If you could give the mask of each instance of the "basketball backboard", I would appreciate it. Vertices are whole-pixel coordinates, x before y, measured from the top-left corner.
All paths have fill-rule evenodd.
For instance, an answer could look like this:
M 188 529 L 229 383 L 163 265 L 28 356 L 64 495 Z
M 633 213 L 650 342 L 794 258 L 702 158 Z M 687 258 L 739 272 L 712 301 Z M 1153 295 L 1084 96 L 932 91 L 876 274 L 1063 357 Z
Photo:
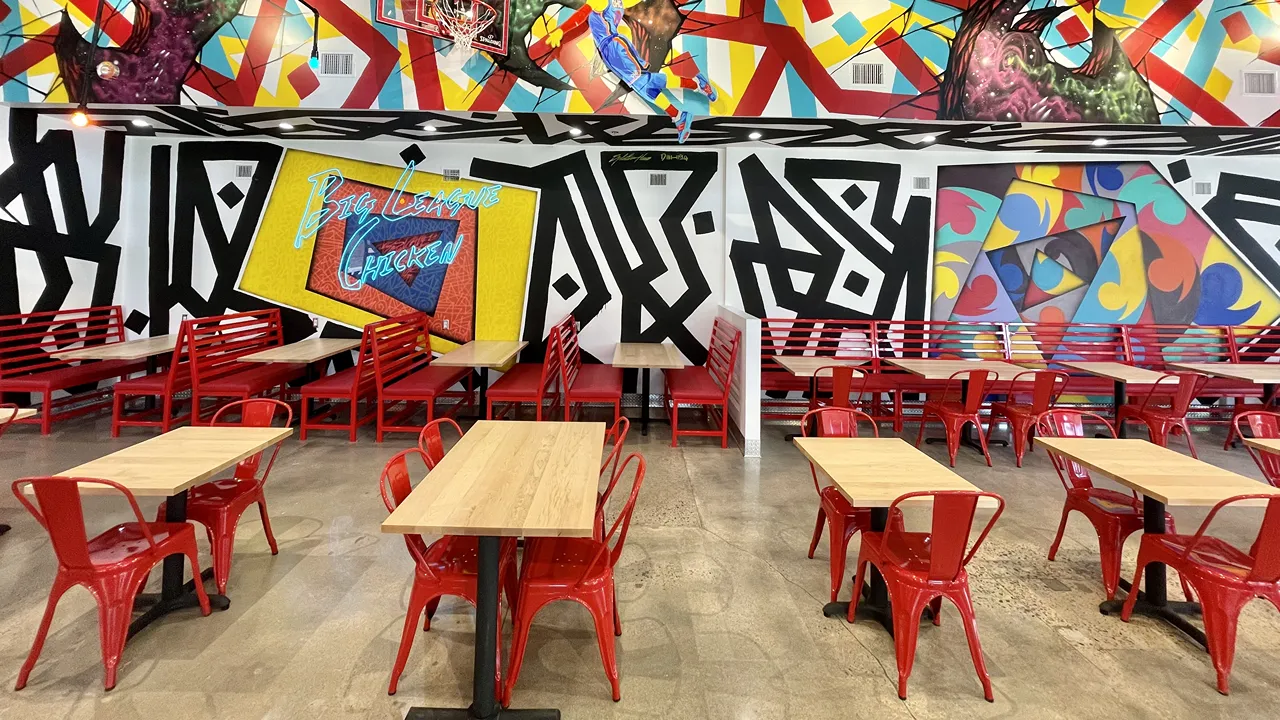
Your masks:
M 452 39 L 451 35 L 436 17 L 436 0 L 375 0 L 377 21 L 410 31 L 444 39 Z M 468 2 L 483 3 L 494 10 L 494 20 L 480 32 L 472 44 L 475 49 L 481 49 L 497 55 L 505 55 L 508 47 L 508 19 L 511 0 L 464 0 Z

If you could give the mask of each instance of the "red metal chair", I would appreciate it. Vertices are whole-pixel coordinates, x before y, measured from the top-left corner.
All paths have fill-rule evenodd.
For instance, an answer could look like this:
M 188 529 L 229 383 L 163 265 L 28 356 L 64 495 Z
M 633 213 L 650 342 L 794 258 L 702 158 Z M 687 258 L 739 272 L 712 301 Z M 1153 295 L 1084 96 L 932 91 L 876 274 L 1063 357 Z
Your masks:
M 1174 534 L 1144 534 L 1139 549 L 1134 586 L 1136 590 L 1148 563 L 1162 562 L 1188 580 L 1200 599 L 1209 654 L 1217 675 L 1217 688 L 1222 695 L 1229 694 L 1229 679 L 1235 652 L 1235 641 L 1238 616 L 1243 607 L 1256 597 L 1266 598 L 1280 610 L 1280 497 L 1264 494 L 1247 494 L 1225 499 L 1214 506 L 1193 536 Z M 1246 500 L 1266 500 L 1266 510 L 1255 542 L 1247 553 L 1223 540 L 1205 534 L 1222 507 Z M 1138 592 L 1133 592 L 1126 598 L 1121 617 L 1126 623 L 1130 619 Z
M 1198 373 L 1190 372 L 1163 373 L 1143 396 L 1141 403 L 1131 402 L 1120 407 L 1117 413 L 1117 426 L 1127 421 L 1140 422 L 1146 425 L 1152 442 L 1163 447 L 1167 447 L 1167 436 L 1171 430 L 1184 433 L 1191 456 L 1197 458 L 1186 416 L 1192 402 L 1204 386 L 1208 378 Z M 1171 396 L 1158 393 L 1162 386 L 1168 387 L 1167 379 L 1172 379 L 1177 385 Z M 1168 408 L 1162 405 L 1168 401 Z
M 870 508 L 857 508 L 833 485 L 821 486 L 814 464 L 810 462 L 811 472 L 820 503 L 815 527 L 807 557 L 811 560 L 823 533 L 824 524 L 830 528 L 830 588 L 831 602 L 836 602 L 843 580 L 846 564 L 847 546 L 853 534 L 871 528 Z M 871 429 L 872 437 L 879 437 L 877 425 L 871 417 L 860 411 L 842 407 L 827 407 L 807 412 L 801 422 L 802 436 L 809 436 L 810 418 L 814 421 L 817 437 L 858 437 L 858 424 L 865 419 Z
M 451 418 L 438 418 L 427 424 L 419 435 L 418 448 L 423 454 L 428 470 L 433 469 L 443 458 L 446 452 L 441 428 L 446 425 L 451 426 L 459 439 L 463 436 L 463 432 L 459 425 Z
M 972 423 L 978 436 L 984 456 L 989 467 L 991 463 L 986 437 L 983 432 L 980 416 L 982 405 L 998 376 L 986 370 L 963 370 L 955 373 L 948 378 L 939 399 L 927 401 L 923 406 L 918 436 L 915 445 L 919 446 L 923 438 L 928 416 L 933 415 L 944 425 L 951 467 L 955 467 L 955 460 L 965 424 Z M 967 381 L 967 391 L 959 402 L 949 399 L 961 395 L 959 387 L 952 388 L 958 381 L 962 386 Z
M 43 647 L 58 601 L 67 590 L 77 585 L 86 586 L 98 604 L 100 642 L 105 674 L 104 687 L 110 691 L 116 684 L 117 669 L 127 636 L 135 599 L 151 569 L 169 555 L 181 553 L 189 559 L 202 614 L 208 616 L 211 611 L 207 595 L 201 582 L 194 528 L 188 523 L 149 523 L 144 519 L 132 493 L 117 482 L 88 478 L 42 477 L 19 480 L 11 484 L 14 495 L 49 534 L 58 565 L 46 607 L 30 652 L 19 673 L 15 689 L 23 689 Z M 136 521 L 118 524 L 91 539 L 87 538 L 79 485 L 96 485 L 113 489 L 125 495 Z M 28 485 L 36 498 L 34 505 L 23 493 Z
M 898 696 L 905 701 L 907 694 L 907 683 L 913 664 L 921 614 L 927 606 L 932 608 L 934 625 L 940 624 L 941 599 L 945 597 L 955 605 L 963 621 L 973 662 L 983 686 L 985 699 L 990 702 L 994 700 L 979 641 L 970 592 L 966 567 L 1004 510 L 1004 499 L 995 493 L 968 491 L 928 491 L 905 494 L 894 500 L 889 509 L 890 516 L 899 511 L 900 503 L 917 498 L 931 498 L 933 502 L 930 532 L 908 532 L 901 526 L 891 526 L 884 532 L 864 532 L 861 540 L 853 598 L 848 609 L 847 621 L 854 622 L 856 607 L 863 588 L 866 564 L 874 565 L 880 572 L 887 586 L 893 615 L 895 647 L 898 666 Z M 971 528 L 979 498 L 993 498 L 999 505 L 966 554 Z
M 513 644 L 507 681 L 503 695 L 503 706 L 508 705 L 521 668 L 532 621 L 541 608 L 554 601 L 571 600 L 582 604 L 592 615 L 605 671 L 612 688 L 612 697 L 615 702 L 622 698 L 613 638 L 622 632 L 616 601 L 614 568 L 622 552 L 630 522 L 645 473 L 645 462 L 641 455 L 633 453 L 624 460 L 618 474 L 624 474 L 634 461 L 635 469 L 633 482 L 628 499 L 602 541 L 592 538 L 532 538 L 527 540 L 521 568 L 518 598 L 514 612 Z
M 395 694 L 412 645 L 419 617 L 425 615 L 423 630 L 427 632 L 441 596 L 448 595 L 460 597 L 472 605 L 476 605 L 478 541 L 475 537 L 446 535 L 428 545 L 421 535 L 404 535 L 409 554 L 415 559 L 415 574 L 399 647 L 389 683 L 388 694 Z M 408 497 L 413 488 L 406 458 L 415 455 L 426 464 L 427 456 L 417 448 L 410 448 L 395 455 L 389 460 L 380 477 L 380 492 L 388 511 L 392 511 Z M 503 540 L 499 564 L 499 573 L 509 605 L 513 610 L 517 587 L 515 538 L 508 538 Z M 498 659 L 497 668 L 501 667 L 501 635 L 499 622 Z M 501 677 L 499 669 L 494 697 L 500 697 Z
M 234 550 L 235 533 L 241 516 L 252 505 L 257 504 L 264 531 L 272 556 L 279 553 L 271 526 L 265 500 L 264 485 L 284 440 L 274 445 L 264 468 L 262 461 L 265 450 L 239 462 L 232 477 L 205 483 L 191 489 L 188 496 L 187 513 L 188 520 L 198 522 L 205 527 L 211 547 L 215 581 L 219 594 L 225 594 Z M 283 418 L 282 427 L 291 427 L 293 415 L 291 407 L 281 400 L 260 398 L 231 402 L 218 409 L 210 424 L 217 426 L 271 427 L 278 416 Z M 157 513 L 157 520 L 165 517 L 166 505 L 162 502 Z M 239 412 L 240 421 L 225 421 L 224 416 Z
M 1066 372 L 1050 370 L 1032 370 L 1014 375 L 1010 385 L 1010 393 L 1006 401 L 992 403 L 987 432 L 988 439 L 997 417 L 1004 416 L 1009 423 L 1017 467 L 1021 467 L 1025 453 L 1029 446 L 1030 437 L 1040 415 L 1055 405 L 1070 378 Z M 1016 400 L 1018 384 L 1025 375 L 1032 378 L 1032 391 L 1027 403 Z
M 621 459 L 621 454 L 629 428 L 629 419 L 624 416 L 619 418 L 607 431 L 604 442 L 604 448 L 609 451 L 601 467 L 600 474 L 603 478 L 608 471 L 608 480 L 605 491 L 599 492 L 596 508 L 594 536 L 596 540 L 602 540 L 605 532 L 605 507 L 619 477 L 618 470 Z
M 815 372 L 815 377 L 819 379 L 819 384 L 822 378 L 830 377 L 831 401 L 826 405 L 830 407 L 855 407 L 851 398 L 856 395 L 860 404 L 863 393 L 866 377 L 864 372 L 853 367 L 842 365 L 821 366 Z M 816 410 L 821 404 L 816 396 L 811 398 L 810 410 Z
M 1254 438 L 1276 439 L 1280 437 L 1280 413 L 1259 410 L 1239 413 L 1234 417 L 1233 430 L 1237 432 L 1241 438 L 1245 437 L 1243 432 L 1246 422 Z M 1280 486 L 1280 455 L 1255 448 L 1246 443 L 1246 448 L 1269 484 L 1273 486 Z
M 1048 553 L 1048 560 L 1053 561 L 1062 541 L 1070 511 L 1078 511 L 1090 521 L 1098 537 L 1103 583 L 1107 601 L 1113 599 L 1119 584 L 1123 546 L 1129 535 L 1144 528 L 1143 504 L 1136 492 L 1126 493 L 1106 488 L 1094 487 L 1088 469 L 1049 450 L 1049 457 L 1066 491 L 1066 496 L 1057 533 Z M 1059 408 L 1043 412 L 1037 422 L 1037 432 L 1044 437 L 1085 437 L 1085 421 L 1105 428 L 1109 437 L 1116 437 L 1115 430 L 1107 420 L 1095 413 Z M 1172 531 L 1176 528 L 1172 514 L 1165 513 L 1166 526 Z M 1192 597 L 1184 580 L 1183 586 L 1185 597 Z
M 20 410 L 19 406 L 13 403 L 0 403 L 0 437 L 16 421 L 19 409 Z

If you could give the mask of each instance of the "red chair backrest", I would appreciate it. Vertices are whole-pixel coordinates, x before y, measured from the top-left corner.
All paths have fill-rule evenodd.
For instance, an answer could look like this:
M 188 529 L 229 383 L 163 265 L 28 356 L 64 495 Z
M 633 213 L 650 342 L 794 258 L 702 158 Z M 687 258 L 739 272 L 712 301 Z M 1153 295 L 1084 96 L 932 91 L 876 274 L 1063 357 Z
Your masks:
M 962 399 L 964 411 L 971 414 L 979 411 L 996 381 L 998 375 L 987 370 L 975 369 L 955 372 L 947 380 L 944 386 L 943 397 L 951 396 L 953 389 L 958 396 L 962 384 L 967 381 L 967 391 Z
M 15 481 L 11 486 L 13 494 L 26 509 L 49 534 L 54 551 L 61 565 L 72 570 L 93 570 L 94 566 L 90 558 L 79 485 L 98 485 L 114 489 L 125 496 L 148 544 L 154 549 L 154 539 L 132 493 L 117 482 L 101 479 L 61 477 L 33 477 Z M 36 500 L 34 504 L 25 495 L 24 490 L 27 486 L 31 487 Z
M 1031 401 L 1031 411 L 1038 414 L 1047 410 L 1056 403 L 1058 398 L 1065 389 L 1066 385 L 1070 378 L 1066 372 L 1052 370 L 1033 370 L 1019 373 L 1011 379 L 1011 395 L 1017 392 L 1019 383 L 1025 382 L 1024 376 L 1030 376 L 1032 384 Z
M 643 456 L 638 453 L 632 453 L 623 462 L 616 475 L 614 483 L 625 474 L 629 466 L 635 465 L 633 481 L 629 495 L 623 507 L 604 537 L 601 551 L 608 551 L 608 562 L 611 567 L 615 565 L 622 552 L 635 506 L 645 473 L 645 462 Z M 590 565 L 596 564 L 594 559 Z
M 714 320 L 711 340 L 705 365 L 713 379 L 723 390 L 722 402 L 726 402 L 732 383 L 732 377 L 736 363 L 738 349 L 741 337 L 741 330 L 718 317 Z
M 431 358 L 429 323 L 425 313 L 418 312 L 395 317 L 366 325 L 365 330 L 372 335 L 374 365 L 377 385 L 379 389 L 429 365 Z
M 116 306 L 66 309 L 0 316 L 0 379 L 67 366 L 72 362 L 51 357 L 52 352 L 125 341 L 122 307 Z
M 1280 438 L 1280 413 L 1265 411 L 1250 411 L 1237 414 L 1233 421 L 1241 438 L 1245 438 L 1244 429 L 1248 427 L 1254 438 L 1271 439 Z M 1246 448 L 1263 474 L 1267 482 L 1273 486 L 1280 486 L 1280 455 L 1256 448 L 1246 443 Z
M 1205 536 L 1215 517 L 1222 508 L 1235 503 L 1252 500 L 1262 500 L 1266 502 L 1266 508 L 1258 534 L 1248 554 L 1253 557 L 1253 566 L 1245 581 L 1272 584 L 1280 581 L 1280 496 L 1267 494 L 1244 494 L 1222 500 L 1211 509 L 1190 541 L 1179 556 L 1185 558 L 1192 554 Z
M 621 459 L 621 454 L 629 429 L 629 419 L 621 416 L 608 430 L 605 437 L 604 448 L 610 450 L 601 466 L 600 475 L 604 476 L 608 472 L 608 482 L 606 488 L 601 495 L 598 504 L 601 509 L 605 507 L 620 477 L 619 466 Z
M 1055 408 L 1044 412 L 1037 418 L 1036 433 L 1044 437 L 1085 437 L 1084 427 L 1086 418 L 1092 424 L 1097 424 L 1105 427 L 1109 436 L 1115 439 L 1116 435 L 1114 428 L 1109 421 L 1095 413 L 1063 408 Z M 1064 487 L 1068 489 L 1087 489 L 1093 486 L 1088 470 L 1074 461 L 1060 455 L 1047 448 L 1047 452 Z
M 380 493 L 388 511 L 393 512 L 412 492 L 413 486 L 407 461 L 409 457 L 418 457 L 425 465 L 427 461 L 426 455 L 417 448 L 411 448 L 395 454 L 385 465 L 380 477 Z M 404 538 L 410 554 L 414 557 L 420 569 L 429 572 L 426 560 L 427 544 L 419 534 L 405 534 Z
M 830 406 L 835 407 L 851 407 L 850 397 L 854 394 L 853 389 L 855 385 L 858 389 L 856 395 L 861 398 L 866 380 L 865 375 L 862 371 L 847 365 L 828 365 L 820 367 L 815 370 L 815 375 L 820 381 L 826 377 L 831 377 L 830 388 L 832 396 Z
M 933 501 L 930 541 L 931 548 L 928 578 L 935 581 L 953 581 L 972 558 L 987 536 L 1004 509 L 1004 500 L 999 494 L 975 491 L 922 491 L 905 494 L 894 500 L 889 509 L 890 517 L 901 502 L 915 498 L 931 497 Z M 993 498 L 997 503 L 997 508 L 975 541 L 970 546 L 971 527 L 979 499 L 983 497 Z M 893 534 L 906 531 L 897 523 L 891 523 L 883 538 L 883 542 L 888 545 Z
M 418 443 L 418 448 L 422 453 L 428 469 L 433 469 L 444 458 L 446 451 L 444 444 L 442 429 L 446 425 L 452 427 L 458 438 L 462 438 L 463 432 L 459 425 L 451 418 L 438 418 L 426 425 L 420 433 Z
M 192 384 L 198 388 L 200 384 L 244 370 L 246 365 L 238 360 L 242 356 L 282 345 L 283 334 L 279 308 L 190 319 L 183 322 L 188 350 Z
M 817 437 L 836 437 L 853 438 L 858 437 L 858 424 L 865 419 L 871 429 L 871 435 L 878 438 L 878 427 L 874 420 L 864 412 L 848 407 L 832 407 L 819 408 L 808 412 L 803 416 L 801 423 L 802 436 L 808 436 L 810 422 L 811 418 L 816 421 Z
M 291 427 L 293 415 L 292 408 L 285 402 L 275 399 L 252 398 L 247 400 L 235 401 L 222 406 L 215 413 L 211 425 L 220 426 L 271 427 L 277 416 L 282 416 L 284 420 L 282 427 Z M 274 444 L 271 456 L 259 477 L 258 472 L 264 451 L 243 460 L 237 465 L 234 475 L 237 479 L 265 481 L 284 440 Z M 224 421 L 223 416 L 237 412 L 241 415 L 239 421 Z
M 1171 397 L 1171 410 L 1175 415 L 1184 416 L 1188 413 L 1191 404 L 1204 386 L 1208 379 L 1205 375 L 1193 372 L 1172 372 L 1162 374 L 1150 388 L 1151 392 L 1145 397 L 1141 407 L 1145 409 L 1156 397 L 1166 397 L 1163 393 L 1175 383 Z

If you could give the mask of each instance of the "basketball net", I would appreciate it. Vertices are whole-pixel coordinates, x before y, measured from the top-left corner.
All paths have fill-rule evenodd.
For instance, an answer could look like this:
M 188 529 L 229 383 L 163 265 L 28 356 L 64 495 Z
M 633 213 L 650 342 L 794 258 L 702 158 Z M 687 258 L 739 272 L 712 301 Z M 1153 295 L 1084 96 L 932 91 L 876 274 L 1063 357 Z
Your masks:
M 447 54 L 440 57 L 439 62 L 440 67 L 447 70 L 460 70 L 474 53 L 473 43 L 480 33 L 492 24 L 497 16 L 494 8 L 481 0 L 437 0 L 433 5 L 433 15 L 437 21 L 452 36 L 453 46 Z

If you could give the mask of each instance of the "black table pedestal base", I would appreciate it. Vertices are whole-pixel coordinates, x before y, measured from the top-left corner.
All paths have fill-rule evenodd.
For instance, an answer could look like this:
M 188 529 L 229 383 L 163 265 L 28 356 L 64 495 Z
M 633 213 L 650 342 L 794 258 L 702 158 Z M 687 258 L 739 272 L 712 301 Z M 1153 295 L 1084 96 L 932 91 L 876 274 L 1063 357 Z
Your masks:
M 135 597 L 134 611 L 143 613 L 133 620 L 129 626 L 128 637 L 132 637 L 157 619 L 172 612 L 193 608 L 199 608 L 198 596 L 195 594 L 194 581 L 189 581 L 182 586 L 183 593 L 175 598 L 163 599 L 163 593 L 142 593 Z M 208 593 L 211 610 L 223 611 L 230 607 L 230 599 L 223 595 Z M 202 582 L 213 577 L 213 568 L 206 568 L 201 575 Z M 185 561 L 185 556 L 181 556 Z
M 1188 620 L 1186 616 L 1201 616 L 1202 610 L 1200 603 L 1185 601 L 1166 601 L 1158 605 L 1148 601 L 1146 593 L 1140 592 L 1134 606 L 1133 614 L 1156 618 L 1165 622 L 1179 630 L 1202 647 L 1207 650 L 1207 641 L 1204 631 Z M 1124 604 L 1124 600 L 1111 600 L 1100 603 L 1099 610 L 1101 614 L 1120 616 Z M 1127 592 L 1132 592 L 1131 583 L 1122 579 L 1119 584 L 1121 588 Z
M 451 708 L 425 708 L 418 707 L 410 709 L 404 720 L 511 720 L 560 720 L 561 714 L 559 710 L 551 709 L 499 709 L 495 714 L 485 718 L 475 714 L 472 708 L 463 709 Z

